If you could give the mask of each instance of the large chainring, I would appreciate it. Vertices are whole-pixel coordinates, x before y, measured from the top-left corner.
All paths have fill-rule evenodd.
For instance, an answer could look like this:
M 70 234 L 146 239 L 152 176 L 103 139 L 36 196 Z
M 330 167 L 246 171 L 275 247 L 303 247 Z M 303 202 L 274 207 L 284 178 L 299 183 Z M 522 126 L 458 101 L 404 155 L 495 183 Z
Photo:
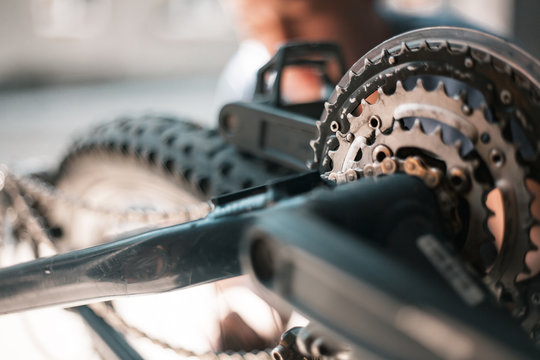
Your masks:
M 319 135 L 311 144 L 314 151 L 313 167 L 319 169 L 325 177 L 338 183 L 353 181 L 360 177 L 402 172 L 421 177 L 437 194 L 449 225 L 453 230 L 456 247 L 465 260 L 473 266 L 498 297 L 520 318 L 525 329 L 533 335 L 540 334 L 540 288 L 538 236 L 530 236 L 540 228 L 537 212 L 533 208 L 535 188 L 540 188 L 540 161 L 538 154 L 540 145 L 540 63 L 522 50 L 496 37 L 472 30 L 446 27 L 416 30 L 393 38 L 375 48 L 354 64 L 338 85 L 327 103 L 318 127 Z M 494 211 L 503 219 L 502 232 L 496 236 L 489 226 Z M 500 197 L 499 211 L 485 203 L 496 191 Z

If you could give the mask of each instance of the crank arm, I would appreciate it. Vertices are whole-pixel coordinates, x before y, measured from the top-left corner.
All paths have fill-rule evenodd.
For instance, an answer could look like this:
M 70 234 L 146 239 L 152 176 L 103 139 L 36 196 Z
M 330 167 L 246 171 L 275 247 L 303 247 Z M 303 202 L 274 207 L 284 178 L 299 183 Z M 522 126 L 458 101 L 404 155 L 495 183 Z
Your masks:
M 238 240 L 242 235 L 242 229 L 252 222 L 252 217 L 245 218 L 228 218 L 224 220 L 202 220 L 156 230 L 97 246 L 23 263 L 0 270 L 0 310 L 2 314 L 52 305 L 70 306 L 87 303 L 95 299 L 108 299 L 117 296 L 161 292 L 239 275 L 240 271 L 237 260 Z
M 0 269 L 0 314 L 53 305 L 71 306 L 119 296 L 162 292 L 241 275 L 242 271 L 239 263 L 239 243 L 256 223 L 267 217 L 279 216 L 281 212 L 310 212 L 328 221 L 337 222 L 343 227 L 376 243 L 384 240 L 392 226 L 374 227 L 376 217 L 384 218 L 389 208 L 403 209 L 398 204 L 414 203 L 416 207 L 407 210 L 406 217 L 412 218 L 417 215 L 425 219 L 431 232 L 437 228 L 438 211 L 431 192 L 419 180 L 405 176 L 394 176 L 383 181 L 363 180 L 349 186 L 341 186 L 334 190 L 329 190 L 316 171 L 215 199 L 215 209 L 204 219 L 148 232 L 105 244 L 32 261 Z M 374 200 L 379 205 L 376 212 L 369 206 Z M 330 238 L 327 246 L 332 247 L 332 242 Z
M 70 306 L 127 295 L 163 292 L 243 274 L 239 262 L 239 243 L 252 226 L 260 219 L 288 209 L 294 211 L 317 211 L 322 217 L 348 220 L 342 225 L 348 228 L 353 227 L 355 232 L 366 230 L 374 240 L 381 236 L 361 220 L 369 214 L 369 206 L 363 206 L 355 200 L 358 193 L 368 195 L 368 199 L 377 199 L 382 211 L 388 206 L 406 201 L 413 196 L 416 204 L 431 200 L 430 212 L 421 211 L 432 220 L 432 214 L 437 214 L 431 192 L 415 179 L 410 179 L 406 176 L 397 176 L 389 182 L 378 182 L 387 186 L 378 187 L 378 194 L 365 193 L 365 185 L 374 182 L 370 180 L 360 181 L 353 186 L 330 190 L 324 184 L 317 172 L 312 172 L 214 199 L 215 209 L 204 219 L 148 232 L 98 246 L 40 259 L 0 269 L 0 314 L 53 305 Z M 403 196 L 404 188 L 409 187 L 411 182 L 424 191 L 424 197 L 417 197 L 414 192 L 405 193 L 412 195 Z M 350 207 L 343 207 L 344 202 Z
M 322 184 L 319 173 L 313 172 L 214 199 L 215 209 L 205 219 L 151 231 L 109 243 L 15 265 L 0 270 L 0 314 L 4 314 L 52 305 L 70 306 L 108 299 L 118 296 L 162 292 L 241 275 L 238 259 L 238 244 L 245 231 L 260 214 L 253 210 L 263 209 L 285 198 L 306 192 Z
M 340 352 L 349 353 L 344 359 L 540 359 L 540 351 L 530 340 L 517 321 L 501 306 L 483 283 L 459 258 L 437 224 L 437 212 L 421 183 L 412 178 L 396 179 L 392 176 L 365 183 L 354 192 L 341 186 L 330 192 L 319 194 L 316 200 L 305 204 L 301 209 L 268 209 L 266 216 L 259 218 L 246 235 L 241 247 L 243 271 L 249 274 L 260 295 L 275 307 L 287 310 L 293 308 L 311 321 L 303 335 L 297 338 L 313 356 L 326 355 L 334 360 Z M 288 358 L 284 352 L 280 358 Z

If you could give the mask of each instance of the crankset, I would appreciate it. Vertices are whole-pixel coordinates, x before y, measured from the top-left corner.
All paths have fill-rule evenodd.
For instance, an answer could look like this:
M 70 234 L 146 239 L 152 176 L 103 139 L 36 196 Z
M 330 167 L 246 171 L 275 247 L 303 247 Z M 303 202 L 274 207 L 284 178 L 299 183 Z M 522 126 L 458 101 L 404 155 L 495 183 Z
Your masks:
M 540 333 L 540 251 L 540 213 L 537 199 L 540 194 L 539 148 L 540 130 L 540 62 L 519 48 L 499 38 L 474 30 L 445 27 L 417 30 L 397 36 L 376 47 L 360 59 L 345 74 L 324 106 L 320 121 L 305 112 L 301 118 L 291 115 L 285 131 L 291 129 L 280 146 L 271 129 L 286 108 L 265 98 L 254 104 L 234 104 L 224 108 L 221 114 L 221 128 L 225 137 L 242 148 L 257 146 L 256 153 L 289 166 L 299 163 L 319 171 L 325 179 L 338 184 L 356 181 L 361 178 L 384 176 L 401 173 L 419 177 L 436 195 L 444 217 L 443 228 L 462 260 L 466 262 L 500 302 L 513 313 L 534 340 Z M 300 150 L 293 153 L 281 149 L 294 149 L 294 139 L 301 139 L 301 133 L 315 132 L 317 136 L 311 143 L 314 156 L 306 161 L 306 157 Z M 258 141 L 242 141 L 243 129 L 251 129 L 250 138 Z M 277 105 L 277 110 L 264 112 L 268 104 Z M 246 106 L 260 111 L 244 115 Z M 314 49 L 313 53 L 331 62 L 331 55 L 323 56 Z M 226 126 L 235 118 L 235 132 Z M 302 104 L 313 109 L 319 104 Z

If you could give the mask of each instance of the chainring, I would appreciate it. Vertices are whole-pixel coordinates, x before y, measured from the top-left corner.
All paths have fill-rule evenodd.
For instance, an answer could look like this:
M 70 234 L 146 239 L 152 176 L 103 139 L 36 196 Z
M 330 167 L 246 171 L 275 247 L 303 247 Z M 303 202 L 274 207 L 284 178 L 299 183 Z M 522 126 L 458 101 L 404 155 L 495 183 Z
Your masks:
M 531 272 L 526 260 L 535 256 L 537 247 L 531 239 L 531 230 L 540 223 L 531 209 L 534 198 L 528 183 L 540 183 L 540 161 L 538 154 L 540 145 L 540 63 L 522 50 L 500 39 L 474 30 L 445 27 L 421 29 L 397 36 L 376 47 L 354 64 L 338 85 L 327 103 L 318 126 L 319 136 L 311 142 L 314 153 L 313 168 L 318 168 L 325 177 L 338 183 L 356 180 L 360 177 L 402 172 L 422 177 L 427 184 L 435 189 L 449 217 L 456 216 L 450 223 L 461 238 L 457 247 L 464 259 L 474 267 L 497 296 L 509 306 L 531 334 L 540 331 L 539 301 L 533 301 L 540 286 L 540 274 Z M 493 214 L 486 204 L 487 196 L 494 190 L 500 191 L 504 211 L 504 233 L 497 243 L 488 228 L 488 221 Z M 485 248 L 491 246 L 495 251 L 493 259 L 486 263 Z

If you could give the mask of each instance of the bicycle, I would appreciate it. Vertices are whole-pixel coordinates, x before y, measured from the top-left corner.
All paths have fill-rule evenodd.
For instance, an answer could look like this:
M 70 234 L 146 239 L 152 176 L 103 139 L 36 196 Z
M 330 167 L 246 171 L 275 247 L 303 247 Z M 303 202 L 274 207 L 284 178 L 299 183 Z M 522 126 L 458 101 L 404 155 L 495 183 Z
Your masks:
M 534 345 L 538 337 L 540 296 L 535 258 L 538 216 L 534 192 L 540 188 L 537 155 L 540 130 L 535 120 L 540 114 L 540 62 L 502 39 L 473 30 L 444 27 L 417 30 L 392 38 L 370 51 L 345 72 L 338 48 L 330 44 L 291 44 L 281 49 L 259 73 L 254 102 L 227 104 L 220 113 L 220 133 L 167 117 L 121 119 L 98 126 L 75 143 L 55 174 L 21 178 L 4 170 L 3 186 L 6 204 L 20 216 L 19 229 L 26 229 L 35 251 L 69 249 L 66 253 L 0 270 L 0 311 L 4 313 L 40 306 L 75 303 L 114 296 L 167 291 L 249 273 L 263 297 L 275 302 L 282 315 L 294 308 L 311 320 L 310 325 L 285 331 L 279 345 L 272 351 L 198 354 L 211 358 L 335 359 L 348 358 L 533 358 L 539 354 Z M 106 323 L 112 323 L 124 332 L 152 337 L 126 323 L 111 304 L 75 308 L 104 338 L 118 340 L 106 347 L 121 359 L 138 357 Z M 331 85 L 334 90 L 327 100 L 294 105 L 282 97 L 282 72 L 289 67 L 310 68 L 320 74 L 322 94 Z M 116 234 L 132 231 L 141 225 L 168 226 L 82 250 L 69 250 L 77 238 L 83 247 Z M 195 352 L 153 339 L 156 344 L 173 349 L 183 356 L 196 356 Z M 496 230 L 497 217 L 503 217 L 503 231 Z M 114 207 L 103 207 L 97 193 L 110 203 Z M 334 85 L 336 72 L 346 74 Z M 113 223 L 122 218 L 120 229 Z

